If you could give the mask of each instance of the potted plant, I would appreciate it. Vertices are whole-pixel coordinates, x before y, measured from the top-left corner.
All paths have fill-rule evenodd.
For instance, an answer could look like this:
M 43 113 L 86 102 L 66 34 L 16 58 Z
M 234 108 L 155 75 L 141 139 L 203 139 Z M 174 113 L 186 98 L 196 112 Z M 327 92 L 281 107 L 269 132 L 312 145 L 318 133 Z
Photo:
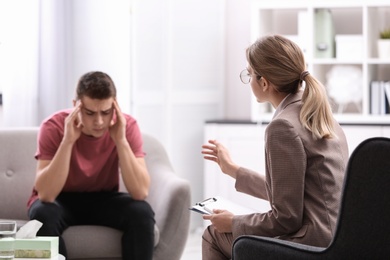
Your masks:
M 380 39 L 378 39 L 378 57 L 381 59 L 390 59 L 390 28 L 388 29 L 386 29 L 380 32 Z

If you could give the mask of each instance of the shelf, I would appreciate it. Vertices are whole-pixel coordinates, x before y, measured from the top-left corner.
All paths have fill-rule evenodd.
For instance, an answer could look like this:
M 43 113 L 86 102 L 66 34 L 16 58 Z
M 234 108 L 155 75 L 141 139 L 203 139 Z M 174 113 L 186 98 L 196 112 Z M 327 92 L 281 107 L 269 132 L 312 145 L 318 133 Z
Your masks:
M 309 72 L 324 84 L 328 91 L 332 87 L 336 92 L 330 98 L 335 105 L 333 105 L 335 115 L 341 123 L 352 124 L 390 124 L 390 115 L 370 115 L 371 99 L 370 87 L 372 81 L 390 81 L 390 57 L 383 59 L 378 58 L 377 41 L 379 37 L 379 31 L 390 26 L 390 4 L 389 0 L 370 1 L 366 0 L 356 1 L 338 1 L 334 0 L 326 1 L 317 0 L 307 1 L 294 1 L 294 5 L 288 1 L 281 1 L 265 2 L 261 0 L 255 0 L 252 6 L 252 42 L 261 36 L 269 34 L 282 34 L 296 42 L 303 50 Z M 320 57 L 316 48 L 316 11 L 320 9 L 326 9 L 330 10 L 334 30 L 332 39 L 335 47 L 328 55 Z M 251 121 L 266 121 L 272 118 L 272 110 L 268 104 L 259 104 L 253 98 L 252 105 Z M 340 100 L 344 101 L 349 97 L 357 97 L 361 95 L 361 99 L 354 98 L 348 103 L 339 104 Z M 345 99 L 337 98 L 337 88 L 343 91 Z M 346 79 L 355 79 L 340 87 L 334 83 L 346 81 Z M 330 73 L 349 68 L 349 74 Z M 354 92 L 349 96 L 344 94 L 346 89 Z M 355 89 L 356 85 L 361 90 Z M 321 35 L 325 33 L 321 30 Z M 339 114 L 340 110 L 344 113 Z
M 341 114 L 335 114 L 334 116 L 337 121 L 341 124 L 362 125 L 390 125 L 390 115 L 364 115 L 366 116 L 361 115 Z
M 368 115 L 346 114 L 339 114 L 335 113 L 334 116 L 336 120 L 339 124 L 346 125 L 377 125 L 390 126 L 390 114 L 388 115 Z M 250 121 L 250 124 L 265 124 L 269 123 L 272 119 L 273 115 L 273 113 L 266 113 L 261 115 L 258 119 L 259 120 L 254 120 Z
M 371 58 L 370 58 L 368 60 L 367 58 L 367 62 L 368 64 L 377 65 L 390 65 L 390 58 L 388 59 Z
M 316 65 L 337 65 L 350 64 L 361 65 L 365 62 L 364 61 L 363 59 L 357 60 L 346 59 L 328 58 L 317 58 L 313 60 L 313 64 Z

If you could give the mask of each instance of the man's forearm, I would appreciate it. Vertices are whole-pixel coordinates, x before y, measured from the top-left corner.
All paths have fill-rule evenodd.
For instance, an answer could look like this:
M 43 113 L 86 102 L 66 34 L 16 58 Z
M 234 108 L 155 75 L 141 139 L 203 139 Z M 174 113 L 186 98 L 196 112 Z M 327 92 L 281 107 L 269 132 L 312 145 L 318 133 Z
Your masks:
M 39 199 L 46 202 L 53 202 L 62 190 L 68 177 L 70 161 L 73 144 L 69 143 L 62 142 L 57 151 L 53 159 L 41 168 L 38 164 L 36 183 L 35 181 L 35 188 L 38 192 Z
M 149 190 L 150 182 L 150 178 L 143 158 L 136 158 L 129 145 L 127 141 L 116 145 L 117 149 L 119 158 L 119 164 L 121 171 L 123 179 L 125 185 L 127 190 L 132 197 L 137 200 L 143 200 L 147 197 Z

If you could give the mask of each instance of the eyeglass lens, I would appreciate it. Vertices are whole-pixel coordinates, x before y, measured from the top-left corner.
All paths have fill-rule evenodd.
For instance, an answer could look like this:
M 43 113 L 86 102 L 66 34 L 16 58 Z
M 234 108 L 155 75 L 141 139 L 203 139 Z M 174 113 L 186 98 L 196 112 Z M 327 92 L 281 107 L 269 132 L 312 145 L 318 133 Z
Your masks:
M 240 79 L 244 84 L 248 84 L 250 81 L 251 80 L 251 76 L 248 70 L 246 69 L 244 69 L 240 74 Z

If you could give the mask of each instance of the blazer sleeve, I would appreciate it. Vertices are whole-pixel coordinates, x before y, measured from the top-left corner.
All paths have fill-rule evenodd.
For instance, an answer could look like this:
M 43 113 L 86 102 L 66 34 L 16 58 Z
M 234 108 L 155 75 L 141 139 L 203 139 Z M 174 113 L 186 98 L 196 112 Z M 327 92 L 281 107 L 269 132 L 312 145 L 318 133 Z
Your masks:
M 258 213 L 233 217 L 233 237 L 237 237 L 241 235 L 259 235 L 273 237 L 290 234 L 298 230 L 302 227 L 303 211 L 304 182 L 306 169 L 306 163 L 307 159 L 304 146 L 298 132 L 291 123 L 283 119 L 274 119 L 268 126 L 266 130 L 265 141 L 266 163 L 266 181 L 265 183 L 271 207 L 270 211 L 266 213 Z
M 258 173 L 252 170 L 242 167 L 240 167 L 237 172 L 236 180 L 235 185 L 236 190 L 261 199 L 268 200 L 267 192 L 266 191 L 265 176 Z

